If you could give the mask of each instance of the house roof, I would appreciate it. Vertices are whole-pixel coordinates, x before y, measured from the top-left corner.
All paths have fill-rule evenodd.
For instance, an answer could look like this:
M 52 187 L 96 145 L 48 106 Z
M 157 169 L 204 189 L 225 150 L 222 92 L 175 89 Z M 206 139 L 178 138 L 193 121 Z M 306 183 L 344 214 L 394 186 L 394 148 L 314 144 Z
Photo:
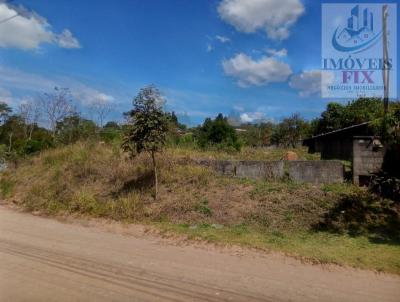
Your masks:
M 344 132 L 349 132 L 358 128 L 363 128 L 367 126 L 367 125 L 371 123 L 371 121 L 370 121 L 359 124 L 339 129 L 325 133 L 320 134 L 304 140 L 304 142 L 309 141 L 316 140 L 314 139 L 324 138 L 333 135 L 338 135 L 346 133 Z

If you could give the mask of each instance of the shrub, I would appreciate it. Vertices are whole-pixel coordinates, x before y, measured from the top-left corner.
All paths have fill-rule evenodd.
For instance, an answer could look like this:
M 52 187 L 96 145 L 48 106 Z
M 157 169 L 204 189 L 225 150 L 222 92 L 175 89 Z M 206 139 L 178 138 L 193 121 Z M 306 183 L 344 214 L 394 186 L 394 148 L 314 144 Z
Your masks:
M 388 198 L 400 203 L 400 179 L 389 175 L 389 174 L 384 172 L 380 172 L 373 177 L 371 181 L 370 188 L 371 191 L 385 198 Z
M 359 190 L 361 191 L 349 194 L 343 196 L 339 203 L 326 214 L 323 221 L 318 224 L 316 228 L 342 233 L 348 233 L 351 235 L 373 234 L 385 238 L 395 238 L 400 239 L 400 213 L 398 207 L 394 201 L 381 198 L 365 190 Z
M 13 192 L 14 186 L 14 182 L 11 181 L 5 178 L 1 178 L 3 179 L 0 179 L 0 195 L 2 198 L 6 198 L 7 197 Z
M 32 140 L 28 140 L 30 141 L 26 141 L 23 148 L 23 154 L 25 154 L 27 155 L 35 153 L 48 148 L 51 146 L 50 142 L 44 141 Z
M 212 210 L 209 206 L 209 204 L 208 200 L 204 198 L 200 202 L 195 205 L 195 210 L 200 213 L 206 216 L 212 216 Z

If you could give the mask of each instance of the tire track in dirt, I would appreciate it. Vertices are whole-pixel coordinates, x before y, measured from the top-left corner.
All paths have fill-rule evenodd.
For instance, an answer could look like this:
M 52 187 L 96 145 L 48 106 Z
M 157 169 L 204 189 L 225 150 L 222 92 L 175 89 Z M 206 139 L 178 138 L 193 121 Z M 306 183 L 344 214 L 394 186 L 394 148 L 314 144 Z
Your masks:
M 242 293 L 230 291 L 215 287 L 197 284 L 193 281 L 174 278 L 147 271 L 129 266 L 121 266 L 116 264 L 96 262 L 90 259 L 80 257 L 75 255 L 67 254 L 55 251 L 47 251 L 30 245 L 13 242 L 8 240 L 0 239 L 0 252 L 9 254 L 18 257 L 22 257 L 29 260 L 86 277 L 111 284 L 131 290 L 134 292 L 139 292 L 157 297 L 165 301 L 206 301 L 210 302 L 223 301 L 276 301 L 276 298 L 259 297 L 248 293 Z M 218 293 L 218 296 L 209 293 Z
M 16 212 L 0 206 L 0 301 L 25 302 L 78 302 L 165 301 L 280 301 L 317 302 L 324 301 L 397 302 L 400 295 L 400 277 L 394 275 L 382 274 L 343 267 L 312 265 L 278 254 L 267 254 L 242 249 L 239 256 L 236 249 L 228 247 L 221 249 L 215 246 L 203 245 L 199 248 L 189 245 L 177 245 L 173 239 L 165 241 L 159 237 L 141 233 L 137 236 L 131 236 L 131 225 L 128 233 L 126 228 L 118 225 L 109 230 L 107 225 L 102 221 L 88 227 L 78 224 L 70 223 L 66 224 L 55 220 Z

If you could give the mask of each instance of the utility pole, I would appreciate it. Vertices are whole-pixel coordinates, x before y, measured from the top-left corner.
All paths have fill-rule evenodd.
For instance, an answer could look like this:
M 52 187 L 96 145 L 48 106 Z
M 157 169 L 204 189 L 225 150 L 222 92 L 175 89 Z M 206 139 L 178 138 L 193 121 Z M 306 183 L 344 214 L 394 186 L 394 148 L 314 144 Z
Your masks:
M 383 71 L 382 69 L 383 74 L 384 96 L 384 111 L 385 115 L 386 115 L 388 111 L 389 101 L 389 78 L 390 72 L 389 65 L 388 46 L 387 29 L 387 25 L 388 9 L 387 5 L 383 5 L 382 10 L 382 15 L 383 37 Z

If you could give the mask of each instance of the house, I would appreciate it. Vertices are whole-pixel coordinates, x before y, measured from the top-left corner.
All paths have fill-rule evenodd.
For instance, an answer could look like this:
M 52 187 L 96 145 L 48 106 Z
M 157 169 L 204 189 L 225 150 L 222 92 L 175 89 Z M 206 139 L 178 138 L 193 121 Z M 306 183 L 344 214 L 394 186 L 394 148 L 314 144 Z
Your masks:
M 321 152 L 321 159 L 336 159 L 350 161 L 352 165 L 352 180 L 354 184 L 361 185 L 367 184 L 372 174 L 377 172 L 381 169 L 385 155 L 386 149 L 381 142 L 379 137 L 375 136 L 370 126 L 370 122 L 367 122 L 311 137 L 303 141 L 303 145 L 308 146 L 310 153 Z

